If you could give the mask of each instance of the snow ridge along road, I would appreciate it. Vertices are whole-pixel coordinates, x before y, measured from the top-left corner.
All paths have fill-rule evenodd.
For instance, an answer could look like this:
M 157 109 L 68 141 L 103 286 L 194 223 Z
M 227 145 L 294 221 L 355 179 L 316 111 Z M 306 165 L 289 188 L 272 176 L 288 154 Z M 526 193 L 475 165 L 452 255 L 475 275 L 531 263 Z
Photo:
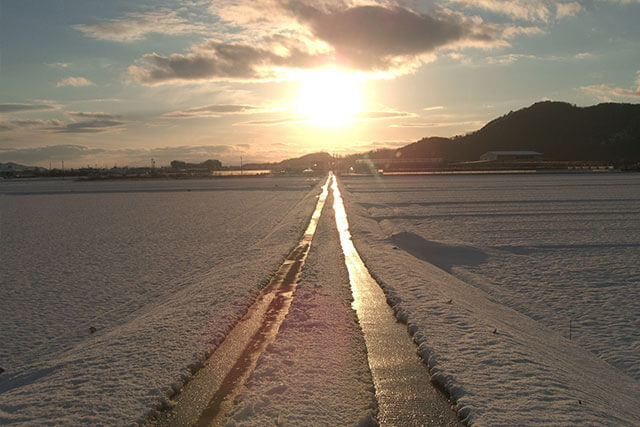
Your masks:
M 381 425 L 460 425 L 456 415 L 446 397 L 432 385 L 430 375 L 427 368 L 417 354 L 417 347 L 409 335 L 406 326 L 396 321 L 393 311 L 387 302 L 384 294 L 378 283 L 372 277 L 360 257 L 351 239 L 348 221 L 340 191 L 336 180 L 333 176 L 332 187 L 336 220 L 354 299 L 353 306 L 356 311 L 365 339 L 370 367 L 375 385 L 378 404 L 378 420 Z

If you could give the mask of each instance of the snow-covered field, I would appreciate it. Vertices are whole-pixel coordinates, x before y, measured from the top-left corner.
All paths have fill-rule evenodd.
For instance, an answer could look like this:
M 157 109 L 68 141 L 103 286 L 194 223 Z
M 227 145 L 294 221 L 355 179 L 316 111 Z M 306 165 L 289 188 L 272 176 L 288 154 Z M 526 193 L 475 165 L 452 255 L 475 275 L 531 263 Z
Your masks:
M 319 188 L 316 180 L 301 178 L 249 178 L 235 179 L 168 181 L 163 180 L 86 182 L 62 181 L 0 181 L 0 366 L 6 371 L 0 375 L 0 423 L 126 424 L 142 419 L 147 411 L 157 406 L 171 389 L 179 387 L 233 325 L 302 234 L 314 208 Z
M 374 276 L 381 282 L 399 317 L 407 322 L 437 381 L 442 382 L 456 400 L 459 413 L 469 421 L 484 424 L 640 424 L 640 175 L 598 175 L 419 176 L 341 178 L 343 192 L 355 245 Z

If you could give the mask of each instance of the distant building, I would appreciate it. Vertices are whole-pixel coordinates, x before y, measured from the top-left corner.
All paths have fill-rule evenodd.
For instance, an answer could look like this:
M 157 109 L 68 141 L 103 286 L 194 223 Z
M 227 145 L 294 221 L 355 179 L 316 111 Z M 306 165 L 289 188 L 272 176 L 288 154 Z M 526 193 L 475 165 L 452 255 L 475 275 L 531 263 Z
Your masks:
M 535 160 L 539 160 L 543 154 L 535 151 L 490 151 L 483 154 L 480 158 L 480 160 L 485 161 L 504 161 Z

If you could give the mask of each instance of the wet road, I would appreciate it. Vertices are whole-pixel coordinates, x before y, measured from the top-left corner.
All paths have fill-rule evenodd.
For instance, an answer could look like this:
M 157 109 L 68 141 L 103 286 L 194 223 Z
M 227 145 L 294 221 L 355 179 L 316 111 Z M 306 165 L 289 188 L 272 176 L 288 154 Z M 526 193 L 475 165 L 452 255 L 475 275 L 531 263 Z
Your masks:
M 284 262 L 249 311 L 208 360 L 204 366 L 175 398 L 176 406 L 148 423 L 158 425 L 188 425 L 209 426 L 223 425 L 234 404 L 234 398 L 245 389 L 245 384 L 265 348 L 276 339 L 281 324 L 287 314 L 300 273 L 306 259 L 330 186 L 333 194 L 333 211 L 327 210 L 325 214 L 334 213 L 354 300 L 353 307 L 356 311 L 366 344 L 368 362 L 373 379 L 378 407 L 377 421 L 382 425 L 459 425 L 456 415 L 444 395 L 432 386 L 427 368 L 417 354 L 417 348 L 404 325 L 397 322 L 380 287 L 371 276 L 359 256 L 351 240 L 346 213 L 336 178 L 331 173 L 324 185 L 315 210 L 304 236 Z

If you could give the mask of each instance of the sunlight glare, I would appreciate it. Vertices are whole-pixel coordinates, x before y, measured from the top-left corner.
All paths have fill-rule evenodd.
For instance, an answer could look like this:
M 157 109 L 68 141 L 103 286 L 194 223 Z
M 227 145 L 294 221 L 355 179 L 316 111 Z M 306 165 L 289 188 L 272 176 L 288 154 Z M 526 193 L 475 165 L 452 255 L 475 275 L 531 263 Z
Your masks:
M 337 127 L 349 124 L 355 121 L 357 113 L 362 111 L 361 83 L 358 75 L 335 69 L 324 69 L 322 70 L 314 70 L 306 72 L 302 78 L 300 91 L 296 106 L 298 113 L 313 124 L 322 127 Z

